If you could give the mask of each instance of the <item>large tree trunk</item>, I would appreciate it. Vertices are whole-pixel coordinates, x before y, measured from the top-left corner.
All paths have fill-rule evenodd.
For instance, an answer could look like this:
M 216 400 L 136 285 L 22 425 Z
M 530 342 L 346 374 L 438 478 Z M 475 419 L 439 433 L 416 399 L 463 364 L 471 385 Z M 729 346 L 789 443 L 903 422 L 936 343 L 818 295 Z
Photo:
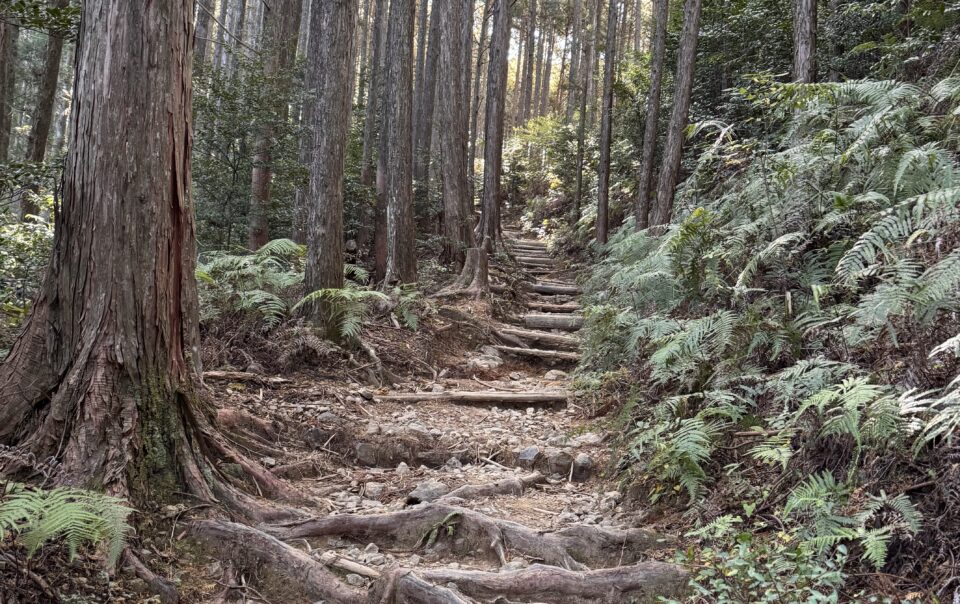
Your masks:
M 795 81 L 803 83 L 811 83 L 816 81 L 817 69 L 816 52 L 817 30 L 817 0 L 794 0 L 793 17 L 793 76 Z
M 461 0 L 452 0 L 434 9 L 440 12 L 440 79 L 438 93 L 445 100 L 439 107 L 439 132 L 442 158 L 444 258 L 449 262 L 462 263 L 465 248 L 472 247 L 472 228 L 469 214 L 464 212 L 470 192 L 467 176 L 466 152 L 467 140 L 466 104 L 469 95 L 463 88 L 464 81 L 459 69 L 463 56 L 463 45 L 471 43 L 464 38 L 463 13 L 467 8 Z
M 642 34 L 643 12 L 642 8 L 643 6 L 643 0 L 635 0 L 634 21 L 634 28 L 633 51 L 636 53 L 640 53 L 642 49 Z
M 657 192 L 657 203 L 656 212 L 651 222 L 654 226 L 667 224 L 672 216 L 675 190 L 677 184 L 692 91 L 702 0 L 686 0 L 684 11 L 684 21 L 677 62 L 676 89 L 673 104 L 673 110 L 669 125 Z
M 291 70 L 295 59 L 297 42 L 299 34 L 303 0 L 274 0 L 271 6 L 265 7 L 263 18 L 263 48 L 267 54 L 262 64 L 264 79 L 268 82 L 280 77 L 278 89 L 280 95 L 272 113 L 262 126 L 255 139 L 251 186 L 251 203 L 249 213 L 249 231 L 248 246 L 255 251 L 269 242 L 269 214 L 271 202 L 271 187 L 273 175 L 273 146 L 275 142 L 275 124 L 284 124 L 289 118 L 288 99 L 292 84 Z
M 12 119 L 12 101 L 15 82 L 15 70 L 17 62 L 19 31 L 19 27 L 13 23 L 0 22 L 0 163 L 6 163 L 8 156 L 11 137 Z
M 220 9 L 218 13 L 218 22 L 216 40 L 214 45 L 213 62 L 214 68 L 219 69 L 225 68 L 226 52 L 225 46 L 226 40 L 226 27 L 230 0 L 220 0 Z
M 538 37 L 537 44 L 534 82 L 533 87 L 531 105 L 529 112 L 528 119 L 536 118 L 539 114 L 540 98 L 542 90 L 546 41 L 547 32 L 545 27 L 541 27 Z
M 429 171 L 431 159 L 434 130 L 433 125 L 437 87 L 438 66 L 441 44 L 439 33 L 441 11 L 435 6 L 430 15 L 429 38 L 427 44 L 427 52 L 423 76 L 423 86 L 417 103 L 416 136 L 413 177 L 417 185 L 417 195 L 419 199 L 427 199 L 429 195 Z
M 485 53 L 488 25 L 492 15 L 491 11 L 493 0 L 484 0 L 484 10 L 481 24 L 480 35 L 478 43 L 473 85 L 472 89 L 473 99 L 471 110 L 470 139 L 470 145 L 468 169 L 471 182 L 471 202 L 475 196 L 473 185 L 479 135 L 478 123 L 482 96 L 481 76 L 483 72 L 483 58 Z
M 518 123 L 523 125 L 530 117 L 535 70 L 536 48 L 537 0 L 528 0 L 529 4 L 528 9 L 526 39 L 524 49 L 525 53 L 520 106 Z
M 385 54 L 386 37 L 385 33 L 386 13 L 389 0 L 374 0 L 376 6 L 373 18 L 373 28 L 372 43 L 373 47 L 370 71 L 370 82 L 365 109 L 361 164 L 361 183 L 369 187 L 374 185 L 375 165 L 373 158 L 374 149 L 377 145 L 377 138 L 379 127 L 378 121 L 382 104 L 384 85 L 384 71 L 383 67 Z
M 580 81 L 580 75 L 579 70 L 581 61 L 582 31 L 582 4 L 583 0 L 573 0 L 572 27 L 571 61 L 569 74 L 568 87 L 568 93 L 566 115 L 568 122 L 572 121 L 575 112 L 578 105 Z
M 422 102 L 423 96 L 424 72 L 426 64 L 426 58 L 429 8 L 430 6 L 430 0 L 419 0 L 417 14 L 416 47 L 416 59 L 414 83 L 414 97 L 415 101 L 418 105 Z M 414 137 L 419 131 L 419 111 L 414 112 Z M 418 142 L 415 137 L 414 144 L 416 150 Z
M 654 159 L 656 154 L 662 83 L 666 43 L 667 22 L 669 15 L 669 0 L 654 0 L 654 35 L 651 60 L 650 85 L 647 98 L 644 135 L 641 154 L 641 163 L 635 207 L 635 226 L 637 230 L 644 230 L 649 225 L 650 203 L 650 192 L 653 180 Z
M 389 13 L 388 54 L 388 89 L 386 106 L 388 147 L 386 166 L 387 261 L 385 277 L 386 283 L 414 283 L 417 277 L 415 229 L 414 222 L 412 180 L 412 74 L 414 13 L 413 0 L 392 0 Z M 430 81 L 425 84 L 425 94 L 430 95 Z M 431 47 L 435 43 L 431 35 Z
M 538 116 L 548 115 L 550 98 L 552 71 L 556 37 L 551 28 L 549 35 L 549 44 L 547 53 L 539 107 L 537 112 Z
M 479 241 L 489 241 L 490 246 L 495 247 L 500 238 L 500 187 L 504 130 L 504 121 L 510 38 L 510 0 L 494 0 L 493 8 L 494 20 L 491 38 L 487 82 L 484 153 L 485 164 L 482 209 Z
M 607 32 L 606 37 L 604 85 L 603 86 L 601 130 L 600 135 L 600 161 L 598 171 L 598 211 L 596 229 L 596 238 L 598 243 L 606 245 L 608 237 L 608 206 L 611 156 L 613 89 L 614 73 L 616 66 L 615 57 L 616 51 L 617 9 L 617 0 L 609 0 Z
M 357 0 L 314 0 L 311 15 L 311 37 L 309 53 L 309 64 L 312 71 L 311 81 L 315 88 L 307 93 L 315 96 L 313 111 L 313 159 L 311 167 L 308 242 L 307 246 L 306 283 L 308 291 L 342 288 L 344 283 L 343 270 L 344 260 L 343 185 L 346 149 L 351 104 L 352 62 L 356 24 Z M 318 305 L 314 310 L 323 311 Z
M 596 121 L 597 83 L 597 76 L 599 69 L 599 53 L 597 47 L 600 31 L 602 0 L 594 0 L 590 5 L 590 41 L 588 49 L 589 53 L 586 84 L 585 86 L 587 103 L 587 125 L 592 129 Z
M 197 0 L 196 29 L 196 38 L 194 56 L 194 68 L 199 71 L 206 63 L 207 55 L 211 40 L 211 25 L 212 21 L 211 16 L 214 6 L 213 0 Z
M 60 34 L 51 32 L 48 36 L 43 69 L 37 93 L 36 108 L 27 142 L 26 162 L 40 162 L 44 161 L 51 126 L 58 88 L 60 66 L 64 41 Z M 20 210 L 20 220 L 29 215 L 35 215 L 40 212 L 29 193 L 21 195 Z M 69 0 L 54 0 L 51 7 L 64 10 L 69 4 Z
M 204 418 L 192 391 L 199 365 L 193 210 L 190 192 L 190 127 L 193 1 L 135 2 L 128 0 L 85 0 L 79 37 L 71 139 L 50 267 L 41 292 L 8 358 L 0 366 L 0 441 L 20 452 L 4 458 L 4 471 L 31 470 L 17 465 L 27 455 L 56 461 L 54 482 L 105 488 L 110 492 L 139 494 L 139 501 L 160 500 L 182 489 L 210 499 L 195 453 L 192 431 Z
M 359 53 L 358 58 L 359 81 L 356 99 L 358 105 L 364 103 L 369 75 L 368 53 L 370 33 L 372 26 L 371 12 L 372 0 L 364 0 L 363 5 L 364 9 L 362 18 L 360 22 L 360 33 L 358 49 Z
M 236 74 L 237 56 L 244 53 L 245 49 L 247 13 L 247 0 L 236 0 L 235 11 L 230 25 L 236 45 L 232 53 L 228 53 L 226 58 L 227 64 L 227 72 L 232 76 Z

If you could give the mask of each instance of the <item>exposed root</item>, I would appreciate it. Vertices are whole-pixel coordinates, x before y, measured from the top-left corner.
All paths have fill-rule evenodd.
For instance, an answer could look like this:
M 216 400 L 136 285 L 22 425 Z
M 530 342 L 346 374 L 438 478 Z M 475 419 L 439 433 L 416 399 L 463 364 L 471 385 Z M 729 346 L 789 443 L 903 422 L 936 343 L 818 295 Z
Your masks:
M 658 596 L 676 596 L 683 593 L 688 575 L 678 566 L 658 562 L 645 562 L 637 565 L 590 571 L 577 572 L 546 565 L 534 565 L 522 570 L 496 573 L 445 569 L 430 569 L 421 573 L 424 579 L 441 584 L 455 583 L 459 591 L 469 596 L 488 601 L 500 597 L 508 597 L 512 600 L 526 602 L 562 602 L 566 604 L 591 603 L 619 604 L 626 601 L 655 602 Z
M 291 383 L 291 380 L 279 377 L 270 377 L 254 373 L 231 371 L 208 371 L 203 373 L 204 380 L 213 380 L 239 382 L 253 382 L 271 385 L 278 385 Z
M 179 600 L 179 594 L 174 584 L 151 571 L 138 557 L 132 554 L 128 548 L 123 554 L 123 565 L 130 569 L 137 577 L 145 582 L 153 592 L 159 597 L 162 604 L 178 604 Z
M 406 402 L 433 401 L 441 400 L 462 403 L 518 404 L 540 404 L 566 402 L 569 397 L 568 391 L 553 390 L 549 391 L 503 392 L 454 391 L 437 393 L 410 393 L 383 395 L 376 395 L 377 399 L 383 401 Z
M 589 526 L 579 526 L 557 532 L 542 532 L 507 520 L 495 519 L 471 510 L 438 502 L 380 515 L 345 515 L 317 518 L 280 525 L 266 526 L 264 530 L 280 539 L 287 540 L 338 535 L 368 542 L 390 542 L 410 550 L 415 549 L 436 526 L 454 522 L 458 540 L 447 545 L 465 555 L 483 550 L 502 563 L 506 562 L 506 551 L 511 550 L 530 559 L 572 570 L 587 570 L 587 565 L 606 566 L 635 562 L 645 552 L 671 545 L 673 540 L 642 529 L 620 530 Z M 443 531 L 437 531 L 438 540 L 442 538 Z
M 455 499 L 462 500 L 467 500 L 500 495 L 522 495 L 525 490 L 536 484 L 545 482 L 545 476 L 537 472 L 523 477 L 504 479 L 496 482 L 477 485 L 464 485 L 452 491 L 439 500 L 445 503 Z
M 489 250 L 493 246 L 489 246 L 489 237 L 479 247 L 467 249 L 464 267 L 457 279 L 450 286 L 435 295 L 439 297 L 465 295 L 480 299 L 490 291 L 489 274 Z

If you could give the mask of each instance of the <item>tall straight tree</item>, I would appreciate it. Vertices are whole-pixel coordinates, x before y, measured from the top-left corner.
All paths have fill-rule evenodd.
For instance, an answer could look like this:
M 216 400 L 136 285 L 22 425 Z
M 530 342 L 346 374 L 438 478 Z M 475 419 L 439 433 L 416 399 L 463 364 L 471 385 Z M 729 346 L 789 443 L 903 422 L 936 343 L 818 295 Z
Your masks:
M 803 83 L 811 83 L 816 81 L 817 71 L 816 51 L 817 37 L 817 0 L 793 0 L 793 76 L 795 81 Z
M 194 58 L 195 65 L 195 69 L 200 70 L 206 62 L 208 52 L 211 42 L 211 25 L 212 21 L 211 16 L 214 9 L 214 4 L 213 0 L 197 0 L 196 29 L 196 38 Z
M 50 31 L 47 38 L 43 68 L 37 92 L 36 106 L 27 143 L 26 162 L 42 162 L 45 157 L 48 140 L 51 128 L 59 81 L 60 66 L 64 42 L 64 32 Z M 29 194 L 21 195 L 20 210 L 21 219 L 28 215 L 36 215 L 39 211 Z M 69 6 L 69 0 L 55 0 L 51 4 L 52 8 L 62 10 Z
M 495 246 L 499 239 L 500 227 L 500 183 L 502 171 L 502 159 L 507 81 L 509 59 L 511 7 L 510 0 L 493 0 L 492 13 L 494 17 L 490 44 L 487 81 L 485 128 L 483 197 L 481 209 L 480 240 L 485 241 L 489 238 L 490 244 Z
M 266 81 L 278 80 L 277 91 L 280 95 L 271 114 L 261 126 L 255 138 L 251 188 L 251 203 L 249 213 L 249 229 L 248 246 L 252 249 L 258 249 L 268 242 L 270 237 L 268 220 L 271 202 L 271 189 L 273 174 L 273 148 L 277 124 L 285 123 L 289 117 L 289 96 L 293 84 L 291 71 L 294 64 L 302 11 L 302 0 L 274 0 L 272 4 L 264 7 L 262 47 L 265 52 L 263 63 L 263 75 Z
M 548 114 L 549 106 L 551 85 L 552 71 L 556 38 L 551 28 L 548 38 L 549 42 L 544 69 L 544 73 L 540 95 L 540 103 L 537 112 L 538 117 Z
M 598 170 L 598 210 L 596 230 L 596 238 L 598 243 L 607 244 L 609 223 L 608 215 L 611 156 L 613 94 L 614 75 L 616 68 L 616 44 L 618 12 L 617 5 L 617 0 L 609 0 L 605 55 L 605 67 L 602 100 L 602 111 L 600 141 L 600 160 Z
M 633 50 L 635 53 L 639 53 L 642 49 L 643 31 L 642 25 L 643 21 L 643 0 L 635 0 L 634 19 L 634 27 Z
M 17 62 L 19 33 L 20 29 L 16 24 L 0 21 L 0 163 L 7 162 L 11 135 L 13 94 L 15 83 L 15 70 Z
M 416 103 L 421 102 L 426 58 L 426 53 L 428 26 L 428 20 L 430 0 L 419 0 L 417 14 L 416 47 L 416 58 L 414 88 L 414 98 Z M 416 134 L 418 124 L 414 123 L 414 131 Z M 417 119 L 416 111 L 414 117 Z
M 471 178 L 471 202 L 474 196 L 473 187 L 473 178 L 477 154 L 477 146 L 479 137 L 478 126 L 482 94 L 481 78 L 483 73 L 484 58 L 488 53 L 484 52 L 488 49 L 487 37 L 488 25 L 493 16 L 491 11 L 494 0 L 484 0 L 484 9 L 482 17 L 480 33 L 477 48 L 476 60 L 472 90 L 473 99 L 471 107 L 470 126 L 470 145 L 468 165 L 468 173 Z
M 578 104 L 580 89 L 580 69 L 582 50 L 582 0 L 573 0 L 572 17 L 572 33 L 571 52 L 566 113 L 567 121 L 572 122 Z
M 684 19 L 677 59 L 676 90 L 674 95 L 673 110 L 669 124 L 658 185 L 656 211 L 650 223 L 655 226 L 667 224 L 670 220 L 673 212 L 674 196 L 678 178 L 692 91 L 702 0 L 686 0 L 684 8 Z
M 463 12 L 468 8 L 461 0 L 452 0 L 434 9 L 441 12 L 440 27 L 439 96 L 446 100 L 439 105 L 439 133 L 442 159 L 443 205 L 442 233 L 445 241 L 444 255 L 448 262 L 462 263 L 464 248 L 473 247 L 472 230 L 468 215 L 464 214 L 464 201 L 469 195 L 466 159 L 467 137 L 466 104 L 468 97 L 463 87 L 464 82 L 460 71 L 463 55 L 463 45 L 470 42 L 464 39 Z
M 314 89 L 307 92 L 315 98 L 313 105 L 313 150 L 309 194 L 309 213 L 307 241 L 306 285 L 309 292 L 325 289 L 342 288 L 344 283 L 343 181 L 352 92 L 353 45 L 356 32 L 357 0 L 313 0 L 310 25 L 311 31 L 308 57 Z
M 641 155 L 641 162 L 635 206 L 635 226 L 637 230 L 646 229 L 649 223 L 650 205 L 650 192 L 652 187 L 654 163 L 657 146 L 657 139 L 661 101 L 661 94 L 666 44 L 667 21 L 669 17 L 669 0 L 654 0 L 654 34 L 650 64 L 650 85 L 647 98 L 644 134 Z
M 412 158 L 412 81 L 414 10 L 414 0 L 392 0 L 389 12 L 387 97 L 385 107 L 386 116 L 387 150 L 385 181 L 387 226 L 387 257 L 385 283 L 414 283 L 417 278 L 416 246 L 413 205 Z
M 370 81 L 365 107 L 361 163 L 361 183 L 369 187 L 374 185 L 375 165 L 373 158 L 374 150 L 377 145 L 377 137 L 379 126 L 378 120 L 381 116 L 380 108 L 382 107 L 384 84 L 384 60 L 386 52 L 386 14 L 389 0 L 373 0 L 375 4 L 373 23 L 371 63 L 369 71 L 370 75 Z
M 429 172 L 432 149 L 434 118 L 437 86 L 438 66 L 441 43 L 439 35 L 440 16 L 442 11 L 434 7 L 430 15 L 429 35 L 423 77 L 423 86 L 420 92 L 421 96 L 417 101 L 415 142 L 414 171 L 414 179 L 417 183 L 419 196 L 426 197 L 429 193 Z
M 524 46 L 524 66 L 522 78 L 519 112 L 519 124 L 525 123 L 530 117 L 535 73 L 537 18 L 538 14 L 537 7 L 537 0 L 528 0 L 528 14 L 526 20 L 526 40 Z

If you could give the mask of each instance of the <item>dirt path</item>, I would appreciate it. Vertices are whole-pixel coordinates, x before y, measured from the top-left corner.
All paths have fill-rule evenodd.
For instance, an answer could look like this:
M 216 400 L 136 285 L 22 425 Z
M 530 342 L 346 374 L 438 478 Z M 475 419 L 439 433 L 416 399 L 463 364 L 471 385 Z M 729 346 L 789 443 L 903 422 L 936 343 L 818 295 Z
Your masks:
M 642 517 L 620 508 L 620 494 L 602 475 L 607 467 L 608 433 L 582 419 L 583 412 L 570 400 L 570 375 L 578 357 L 576 332 L 582 324 L 576 286 L 541 241 L 508 232 L 507 246 L 516 264 L 494 267 L 494 274 L 516 274 L 517 268 L 535 276 L 532 292 L 509 321 L 491 326 L 492 338 L 464 356 L 436 351 L 449 362 L 430 380 L 377 390 L 358 388 L 346 396 L 316 384 L 305 387 L 300 396 L 269 404 L 275 411 L 312 418 L 304 439 L 317 452 L 298 455 L 279 449 L 272 457 L 263 442 L 250 442 L 277 475 L 295 480 L 308 499 L 319 504 L 307 517 L 261 527 L 279 540 L 254 547 L 263 566 L 281 576 L 275 586 L 292 601 L 363 602 L 646 602 L 675 593 L 686 583 L 682 570 L 656 559 L 670 559 L 673 539 L 644 530 Z M 277 439 L 274 426 L 245 426 L 252 441 Z M 202 532 L 216 541 L 217 522 L 209 521 Z M 236 527 L 221 533 L 225 540 L 235 539 Z

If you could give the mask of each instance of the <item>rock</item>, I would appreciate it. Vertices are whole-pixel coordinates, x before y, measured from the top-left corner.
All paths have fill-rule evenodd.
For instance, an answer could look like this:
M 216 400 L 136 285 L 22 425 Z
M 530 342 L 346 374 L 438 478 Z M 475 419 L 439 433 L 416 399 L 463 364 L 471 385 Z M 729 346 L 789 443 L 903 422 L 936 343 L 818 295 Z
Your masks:
M 359 575 L 354 573 L 346 574 L 346 582 L 350 585 L 356 587 L 361 587 L 365 585 L 365 581 L 363 577 Z
M 343 420 L 339 416 L 331 411 L 327 411 L 317 416 L 317 421 L 324 423 L 339 423 Z
M 374 444 L 362 442 L 356 445 L 356 453 L 359 464 L 370 466 L 375 466 L 377 462 L 377 448 Z
M 374 435 L 378 434 L 382 432 L 382 427 L 378 424 L 371 421 L 368 424 L 366 430 L 366 434 L 370 435 Z
M 512 372 L 509 374 L 509 378 L 514 381 L 518 381 L 522 379 L 522 374 L 518 372 Z
M 407 497 L 407 503 L 411 504 L 434 501 L 451 491 L 446 484 L 436 480 L 429 480 L 417 486 Z
M 526 559 L 522 558 L 515 558 L 503 566 L 502 570 L 507 571 L 512 571 L 521 570 L 528 567 L 529 563 Z
M 384 490 L 385 486 L 383 483 L 375 482 L 367 482 L 365 485 L 365 493 L 367 497 L 375 499 L 380 497 Z
M 408 465 L 404 462 L 400 462 L 397 466 L 395 471 L 398 477 L 403 477 L 409 474 L 410 470 Z
M 303 439 L 306 445 L 315 450 L 325 447 L 335 433 L 331 431 L 322 429 L 318 427 L 312 427 L 304 433 Z
M 261 457 L 261 462 L 265 467 L 272 468 L 277 465 L 277 460 L 272 457 Z
M 443 385 L 439 384 L 433 384 L 431 391 L 435 393 L 441 393 L 445 391 L 445 389 Z
M 559 474 L 563 476 L 567 475 L 574 460 L 572 455 L 566 451 L 559 449 L 552 448 L 545 451 L 547 471 L 552 474 Z
M 593 446 L 601 444 L 605 440 L 606 436 L 604 433 L 603 435 L 591 432 L 587 432 L 579 436 L 574 439 L 574 444 L 578 446 Z
M 356 240 L 352 239 L 348 239 L 345 243 L 345 251 L 352 253 L 357 251 L 358 247 Z
M 565 380 L 569 378 L 569 376 L 566 372 L 558 370 L 550 370 L 544 375 L 544 379 L 550 381 L 556 381 Z
M 573 464 L 572 480 L 579 482 L 583 482 L 589 479 L 593 468 L 593 462 L 590 456 L 585 453 L 580 453 L 575 457 Z
M 498 356 L 480 355 L 482 356 L 472 358 L 467 361 L 466 366 L 468 370 L 474 370 L 489 371 L 499 368 L 503 363 L 502 358 Z
M 414 437 L 418 439 L 432 439 L 431 430 L 421 423 L 414 421 L 404 427 L 404 430 L 409 433 Z
M 421 561 L 420 555 L 413 554 L 407 561 L 408 567 L 414 567 L 418 566 Z
M 526 411 L 527 416 L 532 416 L 534 415 L 536 410 L 532 407 L 528 407 L 526 410 Z
M 571 440 L 569 436 L 560 434 L 557 434 L 552 436 L 547 439 L 547 444 L 551 446 L 566 446 L 570 444 Z
M 517 458 L 517 465 L 522 468 L 528 470 L 532 470 L 536 462 L 540 456 L 540 449 L 536 446 L 530 446 L 521 451 Z
M 500 358 L 501 356 L 500 352 L 495 348 L 491 346 L 483 346 L 480 351 L 482 355 Z
M 462 468 L 462 464 L 459 459 L 455 457 L 450 457 L 445 464 L 445 468 L 453 470 L 457 470 Z
M 372 392 L 366 389 L 358 391 L 359 396 L 363 399 L 369 401 L 374 401 L 374 396 Z
M 379 549 L 378 545 L 374 543 L 370 543 L 366 547 L 365 546 L 364 553 L 368 554 L 372 554 L 379 553 Z

